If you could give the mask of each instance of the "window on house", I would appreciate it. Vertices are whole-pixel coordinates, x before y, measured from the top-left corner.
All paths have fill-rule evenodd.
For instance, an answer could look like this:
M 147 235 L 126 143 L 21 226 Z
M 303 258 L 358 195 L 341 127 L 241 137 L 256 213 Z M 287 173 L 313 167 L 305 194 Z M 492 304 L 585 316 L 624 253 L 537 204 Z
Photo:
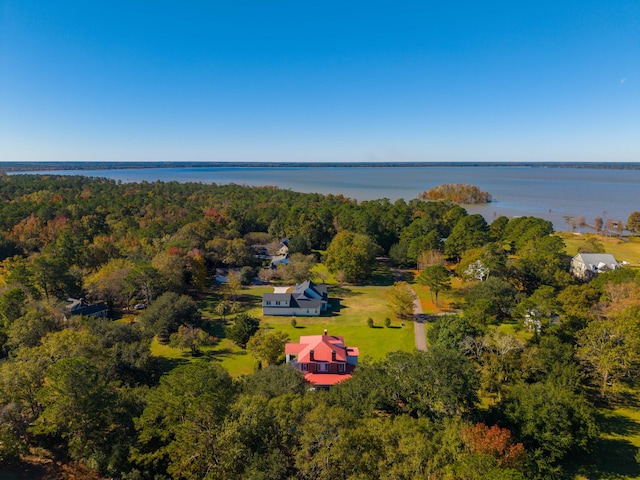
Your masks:
M 266 301 L 266 305 L 271 305 L 271 301 Z
M 318 364 L 319 370 L 321 372 L 328 372 L 329 370 L 329 365 L 327 364 L 321 363 L 323 364 Z
M 341 364 L 338 364 L 338 372 L 344 372 L 345 370 L 345 365 L 343 363 L 339 363 Z
M 280 301 L 276 301 L 276 305 L 280 305 Z

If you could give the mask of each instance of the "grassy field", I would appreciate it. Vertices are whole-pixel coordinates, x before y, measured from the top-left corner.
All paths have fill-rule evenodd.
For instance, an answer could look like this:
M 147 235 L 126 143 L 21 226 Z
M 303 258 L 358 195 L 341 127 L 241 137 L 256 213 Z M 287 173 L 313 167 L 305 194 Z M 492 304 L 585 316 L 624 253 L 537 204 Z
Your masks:
M 398 350 L 411 351 L 415 345 L 412 321 L 405 322 L 405 327 L 400 321 L 392 319 L 391 328 L 384 328 L 384 318 L 393 318 L 387 308 L 385 296 L 386 287 L 374 286 L 364 287 L 330 287 L 329 298 L 332 305 L 331 311 L 320 317 L 296 317 L 297 324 L 296 328 L 291 326 L 291 317 L 266 316 L 255 315 L 260 317 L 263 325 L 286 332 L 294 342 L 300 335 L 321 335 L 326 328 L 330 334 L 343 336 L 347 344 L 359 347 L 360 357 L 382 358 L 389 352 Z M 369 328 L 366 323 L 368 318 L 374 319 L 374 328 Z
M 413 323 L 409 321 L 403 322 L 393 319 L 390 328 L 384 328 L 384 318 L 392 318 L 387 307 L 385 297 L 386 286 L 345 287 L 332 286 L 329 290 L 329 299 L 332 305 L 331 311 L 319 317 L 296 317 L 297 327 L 291 326 L 291 317 L 270 316 L 262 317 L 261 300 L 263 294 L 272 291 L 272 287 L 246 287 L 238 300 L 246 312 L 260 319 L 262 326 L 286 332 L 292 341 L 297 341 L 301 335 L 321 335 L 326 328 L 330 335 L 343 336 L 347 345 L 359 347 L 360 358 L 369 357 L 373 359 L 383 358 L 389 352 L 398 350 L 411 351 L 415 346 Z M 223 320 L 213 314 L 213 309 L 218 299 L 213 296 L 200 303 L 206 330 L 211 334 L 221 339 L 217 345 L 202 348 L 202 355 L 219 362 L 235 377 L 253 372 L 256 364 L 252 355 L 224 338 Z M 152 344 L 152 354 L 174 362 L 190 361 L 194 359 L 189 352 L 163 345 L 155 340 Z M 373 318 L 374 328 L 367 327 L 367 318 Z
M 573 472 L 576 480 L 599 479 L 617 480 L 622 479 L 640 479 L 640 466 L 634 458 L 640 447 L 640 389 L 628 389 L 624 394 L 624 405 L 615 405 L 610 408 L 600 408 L 598 411 L 601 434 L 593 453 L 578 466 L 573 466 Z
M 452 291 L 448 292 L 440 292 L 438 296 L 438 303 L 437 307 L 431 297 L 431 293 L 428 287 L 417 284 L 413 284 L 412 287 L 414 291 L 419 297 L 423 311 L 425 314 L 435 313 L 452 312 L 453 310 L 451 305 L 453 301 L 452 292 L 460 288 L 462 284 L 461 280 L 457 278 L 452 278 Z
M 612 254 L 619 262 L 624 261 L 628 262 L 634 267 L 640 267 L 640 237 L 630 237 L 624 240 L 612 237 L 606 237 L 594 234 L 577 234 L 565 232 L 555 233 L 565 241 L 567 254 L 572 256 L 576 255 L 581 247 L 583 247 L 591 238 L 602 245 L 606 253 Z

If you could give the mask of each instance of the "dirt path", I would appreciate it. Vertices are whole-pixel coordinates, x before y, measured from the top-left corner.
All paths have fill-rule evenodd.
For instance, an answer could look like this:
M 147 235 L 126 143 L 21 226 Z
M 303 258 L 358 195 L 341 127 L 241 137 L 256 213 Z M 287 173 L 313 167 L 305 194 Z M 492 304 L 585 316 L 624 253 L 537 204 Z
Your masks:
M 414 329 L 416 349 L 425 351 L 427 350 L 426 341 L 426 335 L 424 326 L 427 316 L 423 312 L 419 297 L 416 295 L 414 302 Z

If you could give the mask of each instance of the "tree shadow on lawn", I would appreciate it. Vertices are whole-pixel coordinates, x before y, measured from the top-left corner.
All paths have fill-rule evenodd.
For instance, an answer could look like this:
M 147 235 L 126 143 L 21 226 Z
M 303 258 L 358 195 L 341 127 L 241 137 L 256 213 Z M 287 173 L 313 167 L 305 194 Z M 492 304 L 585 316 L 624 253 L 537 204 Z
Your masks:
M 351 290 L 347 287 L 339 286 L 333 286 L 329 288 L 330 297 L 331 295 L 333 301 L 333 297 L 338 297 L 347 298 L 364 295 L 362 294 L 364 293 Z M 340 298 L 337 299 L 340 300 Z
M 251 294 L 247 292 L 243 292 L 242 294 L 238 296 L 237 301 L 239 303 L 244 307 L 243 311 L 252 309 L 262 305 L 262 295 Z
M 334 317 L 339 316 L 342 310 L 348 308 L 348 307 L 342 304 L 340 298 L 331 297 L 329 300 L 331 307 L 320 315 L 320 318 L 327 317 Z
M 179 366 L 189 363 L 189 359 L 185 357 L 177 358 L 168 358 L 161 356 L 157 356 L 159 357 L 154 357 L 157 364 L 157 370 L 161 376 L 162 375 L 171 371 Z
M 224 357 L 237 356 L 246 356 L 249 352 L 243 349 L 239 350 L 235 350 L 229 347 L 225 347 L 219 349 L 209 350 L 203 353 L 208 357 L 212 359 L 216 359 L 220 360 Z
M 607 415 L 600 415 L 598 420 L 602 433 L 611 435 L 613 434 L 625 437 L 640 435 L 640 424 L 625 416 L 615 413 L 611 413 Z
M 617 401 L 616 403 L 620 406 L 637 409 L 640 408 L 640 399 L 636 388 L 635 390 L 629 390 L 621 392 L 618 395 Z
M 635 459 L 638 449 L 630 442 L 626 440 L 614 439 L 600 439 L 597 443 L 595 448 L 591 455 L 586 455 L 578 462 L 567 465 L 567 470 L 573 473 L 579 473 L 589 478 L 617 480 L 640 477 L 640 466 Z
M 375 265 L 371 273 L 370 280 L 370 285 L 382 286 L 386 286 L 393 285 L 395 279 L 392 271 L 388 266 L 383 263 L 375 263 Z
M 202 329 L 207 333 L 212 336 L 219 338 L 226 338 L 225 329 L 226 320 L 220 319 L 203 319 L 202 324 Z
M 199 308 L 206 311 L 212 311 L 215 307 L 223 298 L 222 294 L 214 293 L 209 293 L 201 300 L 199 300 Z

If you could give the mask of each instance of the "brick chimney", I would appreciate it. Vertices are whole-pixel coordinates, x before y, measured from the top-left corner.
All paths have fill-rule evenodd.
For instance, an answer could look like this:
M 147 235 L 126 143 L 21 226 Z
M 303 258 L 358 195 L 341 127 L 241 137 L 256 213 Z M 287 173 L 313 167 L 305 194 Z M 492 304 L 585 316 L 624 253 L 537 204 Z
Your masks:
M 314 361 L 315 360 L 314 357 L 314 350 L 312 349 L 309 354 L 310 356 L 310 361 Z
M 337 361 L 336 360 L 336 350 L 332 350 L 331 355 L 332 353 L 331 357 L 333 362 Z
M 326 329 L 324 329 L 324 336 L 327 336 L 328 334 L 328 330 Z

